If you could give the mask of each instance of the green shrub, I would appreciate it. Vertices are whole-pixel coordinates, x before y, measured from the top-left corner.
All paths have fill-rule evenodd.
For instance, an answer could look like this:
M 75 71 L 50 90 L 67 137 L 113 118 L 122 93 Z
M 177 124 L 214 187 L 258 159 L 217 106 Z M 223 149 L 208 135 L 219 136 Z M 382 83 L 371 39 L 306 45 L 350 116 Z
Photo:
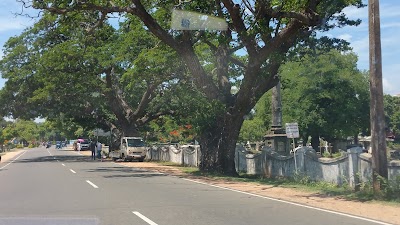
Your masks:
M 384 191 L 385 193 L 385 197 L 387 200 L 396 201 L 400 201 L 400 175 L 399 175 L 395 177 L 397 178 L 391 179 L 393 180 L 388 181 L 386 187 Z
M 323 153 L 323 157 L 328 158 L 338 158 L 342 156 L 343 154 L 343 153 L 339 151 L 339 152 L 334 153 L 330 154 L 329 152 L 325 152 Z

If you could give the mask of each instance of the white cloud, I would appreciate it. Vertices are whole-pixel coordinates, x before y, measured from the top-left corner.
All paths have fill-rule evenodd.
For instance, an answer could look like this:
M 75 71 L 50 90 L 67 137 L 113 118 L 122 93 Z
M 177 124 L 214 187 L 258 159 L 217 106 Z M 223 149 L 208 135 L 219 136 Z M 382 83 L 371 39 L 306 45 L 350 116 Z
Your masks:
M 368 36 L 365 36 L 365 37 L 355 40 L 351 42 L 351 47 L 352 47 L 354 52 L 358 55 L 358 65 L 360 68 L 361 69 L 368 69 L 368 65 L 369 59 L 368 60 L 369 54 L 369 40 Z
M 391 64 L 389 65 L 383 64 L 383 69 L 382 67 L 383 73 L 383 88 L 385 93 L 394 95 L 395 94 L 400 94 L 400 89 L 399 91 L 400 83 L 400 79 L 398 79 L 398 78 L 400 71 L 400 63 L 396 63 L 398 64 Z
M 393 17 L 400 17 L 400 5 L 396 2 L 393 0 L 383 0 L 379 1 L 381 2 L 379 9 L 380 15 L 381 20 Z M 367 6 L 366 6 L 362 8 L 358 8 L 353 6 L 349 7 L 346 7 L 343 11 L 349 18 L 354 19 L 359 19 L 357 18 L 367 21 L 368 19 L 368 8 L 367 2 L 368 4 L 367 0 L 364 0 L 363 3 L 367 5 Z
M 347 8 L 343 9 L 343 12 L 348 18 L 353 19 L 367 19 L 368 17 L 368 7 L 359 8 L 352 6 L 350 7 L 345 7 Z
M 38 10 L 31 8 L 24 8 L 21 3 L 14 0 L 1 0 L 0 5 L 0 32 L 4 32 L 12 30 L 21 30 L 32 25 L 35 21 L 35 20 L 25 15 L 31 16 L 36 18 Z
M 11 21 L 7 19 L 4 19 L 0 18 L 0 32 L 5 32 L 11 30 L 18 30 L 23 29 L 27 26 L 24 26 L 22 21 L 18 20 Z
M 347 33 L 339 35 L 338 34 L 337 38 L 345 40 L 349 42 L 351 42 L 352 37 L 353 36 Z
M 387 79 L 386 78 L 382 78 L 383 90 L 385 94 L 397 94 L 395 93 L 393 92 L 396 91 L 394 84 Z
M 380 17 L 381 19 L 385 19 L 393 17 L 400 17 L 400 5 L 397 4 L 399 3 L 395 3 L 391 1 L 385 1 L 388 2 L 392 2 L 389 4 L 390 3 L 381 4 L 380 7 Z
M 396 22 L 382 23 L 381 21 L 381 27 L 382 29 L 393 28 L 400 28 L 400 22 Z

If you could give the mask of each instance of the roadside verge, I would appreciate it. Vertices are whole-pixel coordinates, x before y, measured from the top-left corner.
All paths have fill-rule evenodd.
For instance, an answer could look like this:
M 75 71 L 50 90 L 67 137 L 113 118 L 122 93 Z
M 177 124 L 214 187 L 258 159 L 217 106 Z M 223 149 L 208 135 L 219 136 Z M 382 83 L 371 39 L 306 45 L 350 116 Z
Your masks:
M 118 162 L 118 164 L 128 167 L 142 168 L 151 171 L 155 171 L 170 175 L 179 177 L 191 181 L 208 185 L 220 187 L 253 194 L 270 198 L 289 202 L 304 205 L 308 207 L 313 207 L 330 211 L 352 215 L 359 217 L 367 218 L 392 224 L 400 224 L 400 205 L 391 203 L 371 201 L 365 202 L 348 200 L 341 197 L 324 195 L 319 193 L 274 185 L 261 184 L 253 182 L 247 182 L 233 181 L 228 178 L 215 178 L 203 176 L 195 176 L 184 172 L 180 166 L 167 166 L 152 162 Z
M 11 160 L 19 154 L 24 151 L 27 151 L 23 149 L 16 149 L 18 150 L 8 152 L 4 152 L 0 153 L 1 158 L 1 162 L 3 163 L 7 162 Z

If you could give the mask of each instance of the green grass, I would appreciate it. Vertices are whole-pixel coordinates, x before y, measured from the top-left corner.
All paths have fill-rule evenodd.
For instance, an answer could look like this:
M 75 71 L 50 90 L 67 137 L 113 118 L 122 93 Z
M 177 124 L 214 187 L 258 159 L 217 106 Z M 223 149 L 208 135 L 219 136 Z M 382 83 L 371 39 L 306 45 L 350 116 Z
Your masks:
M 168 166 L 175 167 L 179 169 L 183 172 L 188 174 L 192 173 L 196 173 L 195 172 L 200 170 L 196 167 L 185 166 L 178 163 L 170 162 L 166 162 L 158 161 L 160 162 L 155 162 L 158 164 L 164 166 Z
M 178 163 L 170 162 L 158 161 L 160 162 L 155 162 L 158 164 L 164 166 L 170 166 L 179 167 L 183 167 L 182 165 Z

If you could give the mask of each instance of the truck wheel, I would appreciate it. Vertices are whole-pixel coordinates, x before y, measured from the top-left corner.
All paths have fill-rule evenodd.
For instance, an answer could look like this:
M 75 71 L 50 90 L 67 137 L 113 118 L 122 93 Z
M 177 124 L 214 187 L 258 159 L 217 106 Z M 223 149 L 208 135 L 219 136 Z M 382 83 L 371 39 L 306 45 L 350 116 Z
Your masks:
M 127 157 L 126 159 L 125 154 L 121 154 L 123 155 L 121 157 L 122 161 L 126 162 L 127 161 Z

